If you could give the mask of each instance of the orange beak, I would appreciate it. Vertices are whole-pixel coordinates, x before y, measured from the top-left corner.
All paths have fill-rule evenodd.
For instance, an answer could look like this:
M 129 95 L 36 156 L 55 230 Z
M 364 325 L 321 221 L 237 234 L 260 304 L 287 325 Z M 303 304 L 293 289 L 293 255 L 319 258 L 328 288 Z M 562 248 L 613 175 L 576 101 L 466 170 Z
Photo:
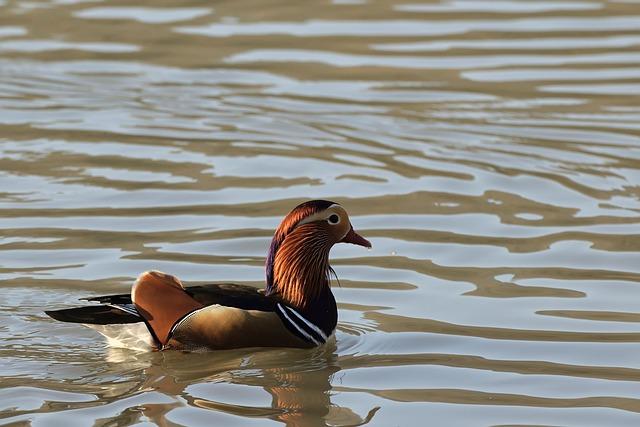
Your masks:
M 372 247 L 371 243 L 367 240 L 354 231 L 352 225 L 350 229 L 346 235 L 341 241 L 341 242 L 354 244 L 369 248 Z

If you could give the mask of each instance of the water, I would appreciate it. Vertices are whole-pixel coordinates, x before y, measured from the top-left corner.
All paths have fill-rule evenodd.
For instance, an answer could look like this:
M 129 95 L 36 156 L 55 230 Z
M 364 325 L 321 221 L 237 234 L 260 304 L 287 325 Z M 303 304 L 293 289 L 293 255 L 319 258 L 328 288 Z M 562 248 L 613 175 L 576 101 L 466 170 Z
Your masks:
M 492 425 L 635 426 L 640 422 L 640 21 L 640 1 L 488 1 L 456 0 L 418 4 L 399 1 L 247 2 L 134 2 L 66 0 L 0 1 L 0 420 L 10 425 L 245 425 L 336 426 Z M 268 241 L 281 216 L 309 197 L 341 201 L 357 229 L 375 245 L 370 252 L 347 244 L 335 248 L 331 255 L 342 286 L 333 285 L 341 316 L 335 340 L 319 350 L 264 349 L 199 353 L 140 353 L 111 349 L 91 330 L 50 320 L 42 311 L 75 305 L 80 297 L 127 291 L 136 275 L 151 268 L 169 272 L 192 284 L 223 280 L 260 286 Z

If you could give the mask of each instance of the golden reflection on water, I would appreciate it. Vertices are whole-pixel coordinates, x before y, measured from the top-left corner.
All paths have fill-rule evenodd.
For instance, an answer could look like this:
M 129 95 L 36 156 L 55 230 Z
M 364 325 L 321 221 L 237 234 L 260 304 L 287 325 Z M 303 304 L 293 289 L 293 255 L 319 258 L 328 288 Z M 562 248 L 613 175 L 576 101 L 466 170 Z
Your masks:
M 260 425 L 415 425 L 426 420 L 435 425 L 638 425 L 640 409 L 639 244 L 640 3 L 631 0 L 545 1 L 337 1 L 192 4 L 68 0 L 0 1 L 0 420 L 9 423 L 54 424 Z M 126 291 L 137 273 L 154 268 L 169 272 L 192 284 L 218 280 L 262 285 L 264 257 L 271 233 L 283 214 L 307 198 L 330 198 L 345 204 L 357 228 L 375 245 L 368 254 L 337 246 L 331 256 L 341 281 L 334 286 L 341 316 L 334 344 L 314 351 L 257 350 L 211 353 L 138 353 L 109 349 L 92 331 L 46 319 L 43 309 L 67 306 L 84 296 Z

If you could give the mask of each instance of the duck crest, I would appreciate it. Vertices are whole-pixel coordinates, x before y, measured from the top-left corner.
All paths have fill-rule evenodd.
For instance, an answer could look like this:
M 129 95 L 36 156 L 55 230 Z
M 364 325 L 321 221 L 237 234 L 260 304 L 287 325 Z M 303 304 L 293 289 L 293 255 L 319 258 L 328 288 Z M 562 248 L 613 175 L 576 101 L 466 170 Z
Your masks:
M 326 233 L 321 232 L 320 226 L 311 224 L 298 225 L 302 220 L 309 216 L 326 209 L 335 203 L 331 201 L 321 200 L 315 200 L 300 204 L 285 217 L 277 228 L 272 240 L 266 263 L 266 291 L 268 295 L 279 293 L 286 302 L 303 310 L 308 301 L 319 297 L 328 280 L 327 276 L 329 271 L 328 254 L 330 247 L 326 241 Z

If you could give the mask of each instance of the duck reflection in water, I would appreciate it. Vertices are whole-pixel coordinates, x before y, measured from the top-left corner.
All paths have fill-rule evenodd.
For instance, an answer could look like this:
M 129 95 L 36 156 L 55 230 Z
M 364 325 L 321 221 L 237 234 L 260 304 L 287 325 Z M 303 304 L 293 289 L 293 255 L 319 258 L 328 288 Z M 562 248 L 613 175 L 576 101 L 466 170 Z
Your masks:
M 241 350 L 232 350 L 213 352 L 158 352 L 151 355 L 147 354 L 138 362 L 148 365 L 140 371 L 142 382 L 137 384 L 129 393 L 152 389 L 169 397 L 179 396 L 191 407 L 217 411 L 234 416 L 254 418 L 268 418 L 290 426 L 358 426 L 368 424 L 380 407 L 373 407 L 363 418 L 349 408 L 336 405 L 331 402 L 331 382 L 340 370 L 335 339 L 331 339 L 325 346 L 309 350 L 285 349 L 259 349 L 249 354 Z M 170 411 L 182 406 L 182 402 L 145 405 L 141 414 L 160 426 L 172 424 L 167 418 Z M 228 384 L 246 387 L 261 387 L 272 397 L 269 405 L 266 400 L 263 405 L 248 406 L 247 401 L 255 402 L 255 394 L 250 390 L 251 398 L 247 400 L 247 392 L 242 392 L 238 397 L 236 388 L 230 394 Z M 131 362 L 131 351 L 111 348 L 107 359 L 111 362 Z M 235 396 L 239 403 L 231 403 Z M 197 388 L 189 387 L 198 384 Z

